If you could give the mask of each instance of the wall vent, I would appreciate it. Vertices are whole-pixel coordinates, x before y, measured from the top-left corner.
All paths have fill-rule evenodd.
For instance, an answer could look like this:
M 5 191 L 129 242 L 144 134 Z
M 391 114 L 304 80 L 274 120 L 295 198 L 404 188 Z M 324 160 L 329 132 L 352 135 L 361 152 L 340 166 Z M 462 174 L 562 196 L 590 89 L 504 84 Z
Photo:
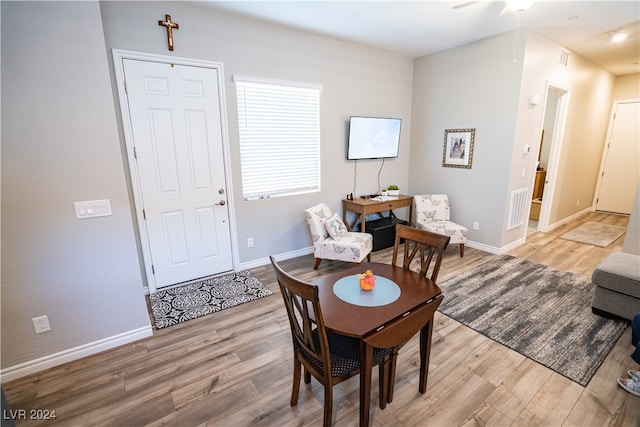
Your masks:
M 511 196 L 508 220 L 507 230 L 511 230 L 524 224 L 528 216 L 527 208 L 529 200 L 528 192 L 528 188 L 511 191 Z
M 564 48 L 561 48 L 560 52 L 559 65 L 560 65 L 566 68 L 568 65 L 568 61 L 570 53 L 570 51 Z

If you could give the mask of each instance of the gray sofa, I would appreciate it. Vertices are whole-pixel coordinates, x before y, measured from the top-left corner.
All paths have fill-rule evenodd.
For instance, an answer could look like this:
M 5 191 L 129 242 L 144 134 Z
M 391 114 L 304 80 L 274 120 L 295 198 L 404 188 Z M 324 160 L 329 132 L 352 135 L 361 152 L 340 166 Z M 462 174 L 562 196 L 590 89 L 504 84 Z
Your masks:
M 640 184 L 636 195 L 625 238 L 621 252 L 612 253 L 595 269 L 592 275 L 592 282 L 595 286 L 592 302 L 592 309 L 593 313 L 609 317 L 618 317 L 631 320 L 635 314 L 640 313 Z

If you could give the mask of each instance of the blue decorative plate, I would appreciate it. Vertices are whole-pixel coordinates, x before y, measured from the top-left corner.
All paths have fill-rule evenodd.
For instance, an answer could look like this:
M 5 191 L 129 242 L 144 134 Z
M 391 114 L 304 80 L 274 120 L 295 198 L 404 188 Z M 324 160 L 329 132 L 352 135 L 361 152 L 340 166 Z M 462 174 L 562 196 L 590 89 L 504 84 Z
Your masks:
M 356 274 L 339 279 L 334 285 L 333 290 L 336 296 L 342 300 L 348 303 L 360 306 L 380 306 L 388 304 L 398 299 L 401 293 L 399 286 L 392 281 L 384 277 L 376 276 L 376 281 L 374 289 L 367 291 L 362 290 L 359 285 L 359 278 Z

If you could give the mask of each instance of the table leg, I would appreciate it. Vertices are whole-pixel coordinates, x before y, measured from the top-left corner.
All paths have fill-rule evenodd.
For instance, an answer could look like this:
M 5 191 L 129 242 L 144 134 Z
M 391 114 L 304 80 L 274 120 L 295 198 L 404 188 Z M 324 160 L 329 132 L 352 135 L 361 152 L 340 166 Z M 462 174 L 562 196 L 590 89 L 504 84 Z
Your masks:
M 389 372 L 387 383 L 387 392 L 386 390 L 387 398 L 387 403 L 392 403 L 394 389 L 396 368 L 397 358 L 397 353 L 395 350 L 395 348 L 390 357 L 388 372 Z
M 356 215 L 354 219 L 351 223 L 348 223 L 346 217 L 346 211 L 345 214 L 343 216 L 343 221 L 346 226 L 347 226 L 348 230 L 349 231 L 353 231 L 353 230 L 357 224 L 361 217 L 361 214 L 356 213 Z
M 431 341 L 432 341 L 433 323 L 433 318 L 421 329 L 420 336 L 420 369 L 419 392 L 423 394 L 426 392 L 429 365 Z
M 413 201 L 409 206 L 409 215 L 407 221 L 410 226 L 413 224 Z
M 360 341 L 360 427 L 367 427 L 369 424 L 370 402 L 371 379 L 373 360 L 373 348 L 363 341 Z

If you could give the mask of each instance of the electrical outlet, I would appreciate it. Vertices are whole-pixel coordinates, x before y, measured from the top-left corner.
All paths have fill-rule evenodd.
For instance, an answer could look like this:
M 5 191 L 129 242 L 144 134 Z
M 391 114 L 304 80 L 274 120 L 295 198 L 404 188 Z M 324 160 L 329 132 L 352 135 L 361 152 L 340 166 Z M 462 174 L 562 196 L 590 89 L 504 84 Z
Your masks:
M 250 236 L 247 240 L 247 245 L 250 249 L 251 248 L 254 246 L 254 239 L 251 237 Z
M 479 230 L 479 223 L 478 221 L 474 221 L 473 224 L 473 230 Z
M 50 324 L 49 323 L 48 318 L 45 314 L 44 316 L 40 316 L 38 317 L 32 318 L 32 320 L 34 327 L 35 333 L 38 334 L 46 332 L 51 330 Z

